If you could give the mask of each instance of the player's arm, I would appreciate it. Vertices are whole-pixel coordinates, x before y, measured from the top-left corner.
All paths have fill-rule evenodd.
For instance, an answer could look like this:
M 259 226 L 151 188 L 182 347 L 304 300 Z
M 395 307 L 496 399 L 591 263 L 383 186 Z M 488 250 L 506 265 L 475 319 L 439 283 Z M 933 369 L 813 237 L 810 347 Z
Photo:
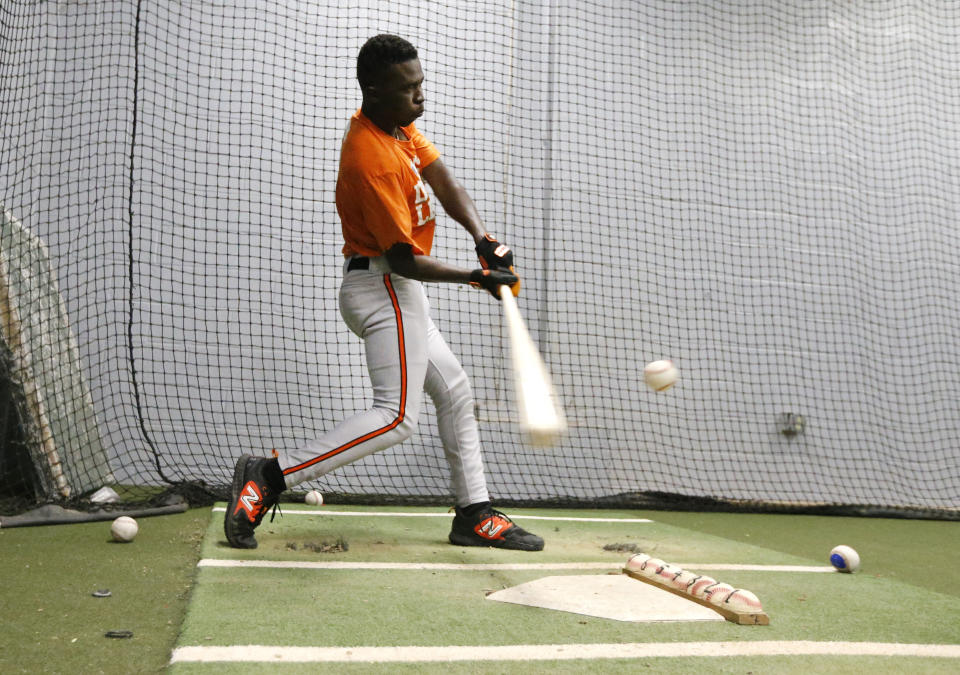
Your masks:
M 448 167 L 438 158 L 422 169 L 421 175 L 428 183 L 447 214 L 463 226 L 473 238 L 475 243 L 479 244 L 486 234 L 481 218 L 474 202 L 463 186 L 456 178 Z
M 519 280 L 512 272 L 505 270 L 490 270 L 484 269 L 470 270 L 447 264 L 425 255 L 414 255 L 410 243 L 396 243 L 385 254 L 393 273 L 419 281 L 430 282 L 469 283 L 475 286 L 484 288 L 499 299 L 498 289 L 500 285 L 513 286 Z
M 393 272 L 412 279 L 428 282 L 441 282 L 468 283 L 471 271 L 444 263 L 429 256 L 423 255 L 414 255 L 412 247 L 409 243 L 397 243 L 387 250 L 385 255 Z
M 515 275 L 513 254 L 509 247 L 497 241 L 493 236 L 486 232 L 475 204 L 463 186 L 456 178 L 448 167 L 438 158 L 424 168 L 420 173 L 427 181 L 446 212 L 466 229 L 474 239 L 477 254 L 483 269 L 508 270 Z M 511 284 L 515 296 L 519 293 L 519 283 Z

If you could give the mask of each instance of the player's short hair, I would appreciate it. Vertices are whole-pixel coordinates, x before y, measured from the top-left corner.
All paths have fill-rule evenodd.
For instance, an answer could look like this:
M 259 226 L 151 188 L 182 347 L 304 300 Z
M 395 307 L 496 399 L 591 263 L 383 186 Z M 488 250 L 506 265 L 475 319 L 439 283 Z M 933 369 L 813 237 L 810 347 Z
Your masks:
M 357 78 L 362 89 L 376 83 L 385 70 L 392 65 L 409 61 L 418 57 L 417 49 L 410 42 L 398 36 L 389 34 L 379 34 L 367 40 L 360 50 L 357 60 Z

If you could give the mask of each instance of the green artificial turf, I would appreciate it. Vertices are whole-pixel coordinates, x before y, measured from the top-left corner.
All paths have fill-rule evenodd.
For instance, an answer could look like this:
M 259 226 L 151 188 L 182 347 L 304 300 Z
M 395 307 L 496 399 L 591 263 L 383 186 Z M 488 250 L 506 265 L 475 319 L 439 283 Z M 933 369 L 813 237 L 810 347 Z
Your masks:
M 202 664 L 194 663 L 176 664 L 171 670 L 177 675 L 262 675 L 266 672 L 282 675 L 315 675 L 319 673 L 336 673 L 340 675 L 504 675 L 516 673 L 527 675 L 633 675 L 640 673 L 663 675 L 879 675 L 889 673 L 899 675 L 954 675 L 957 671 L 956 660 L 931 658 L 867 657 L 802 656 L 734 657 L 720 658 L 712 659 L 694 657 L 668 658 L 535 661 L 518 662 L 514 661 L 390 664 L 356 663 L 304 663 L 274 664 L 250 663 Z
M 6 624 L 0 640 L 0 673 L 163 673 L 174 644 L 438 645 L 609 642 L 752 640 L 855 640 L 960 644 L 960 617 L 955 609 L 960 579 L 960 524 L 952 522 L 782 515 L 518 509 L 508 511 L 525 527 L 545 537 L 548 547 L 539 554 L 448 545 L 449 517 L 411 518 L 306 516 L 289 514 L 258 529 L 260 549 L 240 552 L 223 545 L 222 513 L 199 508 L 182 514 L 140 519 L 141 532 L 133 544 L 110 543 L 108 522 L 0 530 L 0 555 L 5 583 L 0 605 Z M 546 575 L 593 573 L 585 571 L 428 571 L 196 569 L 201 557 L 335 561 L 510 562 L 609 561 L 614 568 L 626 560 L 632 547 L 673 562 L 825 565 L 829 549 L 840 542 L 856 547 L 863 559 L 863 569 L 855 575 L 725 571 L 710 574 L 758 593 L 771 617 L 770 627 L 740 627 L 729 624 L 648 625 L 630 624 L 485 600 L 485 593 Z M 172 673 L 444 673 L 592 673 L 651 672 L 665 673 L 956 672 L 957 659 L 889 657 L 773 657 L 705 658 L 419 664 L 176 664 Z M 524 520 L 528 514 L 582 517 L 648 517 L 656 523 L 602 523 Z M 444 513 L 442 509 L 325 506 L 329 509 Z M 133 630 L 133 639 L 108 639 L 102 634 L 115 629 Z M 98 588 L 109 588 L 113 596 L 102 600 L 90 596 Z
M 243 609 L 251 598 L 269 597 L 273 600 L 261 610 L 264 623 L 257 633 L 257 644 L 348 646 L 587 642 L 754 639 L 925 642 L 958 641 L 959 606 L 939 591 L 864 572 L 855 574 L 754 571 L 710 571 L 711 576 L 757 593 L 773 620 L 770 627 L 742 627 L 727 623 L 635 624 L 488 601 L 485 593 L 555 574 L 591 574 L 603 571 L 509 570 L 482 571 L 201 568 L 192 608 L 180 644 L 230 644 L 248 620 Z M 625 562 L 630 553 L 605 550 L 610 543 L 632 544 L 669 562 L 681 562 L 696 570 L 696 563 L 742 563 L 776 565 L 825 563 L 664 523 L 612 523 L 523 520 L 524 511 L 514 512 L 515 519 L 546 537 L 546 549 L 539 553 L 453 547 L 444 542 L 449 526 L 448 518 L 334 517 L 298 515 L 288 510 L 287 516 L 258 531 L 259 549 L 238 552 L 223 543 L 219 513 L 214 513 L 203 548 L 203 557 L 217 558 L 321 561 L 490 562 L 610 561 L 614 567 Z M 630 517 L 631 512 L 583 512 L 572 513 L 581 517 Z M 346 552 L 328 548 L 339 541 L 349 543 Z M 895 601 L 897 612 L 877 611 Z M 741 516 L 727 515 L 728 528 Z
M 729 623 L 631 623 L 490 601 L 485 594 L 549 575 L 604 573 L 579 570 L 387 570 L 202 568 L 179 645 L 378 646 L 457 645 L 550 644 L 750 640 L 960 643 L 960 612 L 951 594 L 925 583 L 909 583 L 931 569 L 900 558 L 881 571 L 870 547 L 864 547 L 864 570 L 856 574 L 755 571 L 711 571 L 711 576 L 758 593 L 771 619 L 771 626 L 739 626 Z M 297 514 L 292 506 L 285 517 L 258 530 L 259 548 L 250 552 L 231 549 L 222 541 L 222 513 L 214 513 L 202 548 L 203 557 L 259 560 L 502 563 L 518 562 L 609 561 L 614 568 L 625 561 L 632 547 L 696 570 L 696 563 L 721 563 L 826 565 L 821 542 L 846 534 L 845 542 L 856 545 L 867 532 L 875 537 L 898 536 L 901 522 L 851 518 L 844 533 L 826 529 L 836 520 L 779 516 L 763 519 L 731 514 L 679 514 L 622 512 L 512 510 L 515 520 L 546 538 L 546 550 L 534 553 L 448 546 L 449 518 L 345 517 Z M 272 664 L 278 672 L 362 672 L 493 673 L 522 671 L 526 673 L 707 672 L 848 672 L 868 668 L 873 672 L 954 672 L 958 662 L 952 658 L 773 656 L 706 659 L 702 658 L 430 664 Z M 263 673 L 263 664 L 177 664 L 172 667 L 173 673 Z M 655 523 L 609 523 L 524 520 L 530 514 L 582 517 L 652 517 Z M 258 626 L 252 638 L 249 633 L 249 607 L 269 598 L 257 606 Z M 929 531 L 941 537 L 950 531 L 950 522 Z M 919 548 L 940 546 L 940 541 L 915 542 Z M 399 508 L 401 512 L 438 512 L 434 509 Z M 670 524 L 674 516 L 692 527 Z M 771 540 L 780 550 L 762 545 Z
M 659 512 L 650 515 L 659 522 L 676 525 L 690 530 L 722 536 L 732 541 L 758 544 L 766 548 L 787 553 L 824 564 L 829 564 L 829 552 L 836 545 L 845 544 L 853 547 L 861 557 L 863 574 L 898 580 L 960 598 L 960 521 L 940 521 L 904 519 L 766 514 Z
M 656 514 L 625 511 L 514 509 L 509 512 L 517 523 L 545 538 L 545 548 L 541 553 L 451 546 L 447 540 L 451 519 L 442 508 L 369 508 L 384 513 L 431 513 L 445 517 L 354 517 L 311 515 L 298 515 L 295 511 L 317 511 L 309 508 L 285 507 L 286 516 L 262 524 L 257 531 L 258 549 L 236 550 L 228 547 L 223 535 L 222 512 L 214 512 L 203 548 L 203 557 L 230 557 L 235 559 L 377 561 L 465 563 L 470 562 L 595 562 L 607 560 L 614 564 L 627 561 L 630 546 L 666 560 L 727 563 L 782 564 L 819 564 L 759 547 L 745 548 L 743 544 L 709 533 L 691 531 L 658 522 L 595 522 L 581 520 L 588 518 L 644 519 Z M 325 555 L 313 552 L 310 547 L 335 546 L 340 538 L 347 542 L 348 550 Z M 524 514 L 581 519 L 570 521 L 524 519 Z M 328 510 L 362 512 L 362 508 L 330 508 Z
M 771 626 L 740 626 L 727 622 L 710 623 L 690 622 L 638 624 L 486 600 L 485 592 L 559 574 L 586 574 L 590 572 L 518 571 L 294 570 L 285 569 L 202 569 L 181 644 L 200 645 L 248 644 L 249 608 L 253 598 L 271 598 L 269 603 L 259 607 L 255 644 L 347 647 L 352 646 L 467 645 L 753 640 L 789 640 L 941 643 L 956 641 L 960 612 L 947 596 L 897 582 L 862 576 L 761 572 L 715 572 L 714 577 L 757 592 L 771 618 Z M 896 611 L 884 611 L 886 598 L 896 599 Z
M 0 611 L 4 619 L 4 629 L 0 635 L 0 673 L 150 673 L 163 672 L 180 627 L 194 577 L 201 539 L 210 521 L 210 509 L 196 509 L 180 514 L 138 519 L 140 530 L 135 541 L 123 545 L 111 541 L 109 521 L 0 530 L 0 552 L 5 587 L 0 597 Z M 132 630 L 133 638 L 112 639 L 103 635 L 110 630 Z M 109 588 L 111 597 L 94 598 L 92 592 Z

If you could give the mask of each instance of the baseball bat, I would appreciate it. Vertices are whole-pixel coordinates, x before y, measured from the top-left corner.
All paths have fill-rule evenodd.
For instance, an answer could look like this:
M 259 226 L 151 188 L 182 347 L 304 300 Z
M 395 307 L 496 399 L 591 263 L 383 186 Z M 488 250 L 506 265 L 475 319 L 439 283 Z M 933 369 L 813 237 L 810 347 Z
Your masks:
M 520 428 L 534 445 L 543 446 L 553 445 L 566 430 L 565 418 L 545 364 L 527 329 L 519 311 L 514 295 L 508 286 L 502 284 L 499 289 L 509 336 Z

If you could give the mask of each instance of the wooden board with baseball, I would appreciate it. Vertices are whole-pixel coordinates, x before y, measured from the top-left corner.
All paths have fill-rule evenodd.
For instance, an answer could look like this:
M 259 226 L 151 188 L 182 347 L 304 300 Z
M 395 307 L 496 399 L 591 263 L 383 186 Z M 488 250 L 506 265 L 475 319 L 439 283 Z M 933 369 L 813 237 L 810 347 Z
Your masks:
M 621 572 L 634 579 L 664 590 L 711 609 L 722 615 L 727 620 L 740 625 L 769 625 L 771 618 L 764 612 L 758 597 L 746 589 L 738 589 L 705 575 L 698 575 L 642 553 L 631 557 Z

